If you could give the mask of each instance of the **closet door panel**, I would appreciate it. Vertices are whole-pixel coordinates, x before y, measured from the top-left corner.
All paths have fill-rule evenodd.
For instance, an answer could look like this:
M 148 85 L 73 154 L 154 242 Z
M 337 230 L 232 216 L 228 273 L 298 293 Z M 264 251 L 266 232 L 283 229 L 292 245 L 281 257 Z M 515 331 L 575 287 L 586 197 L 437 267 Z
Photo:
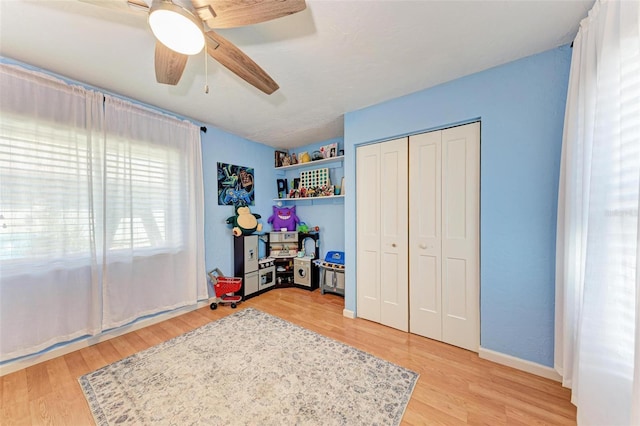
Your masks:
M 409 179 L 410 185 L 409 230 L 410 288 L 410 332 L 442 341 L 441 276 L 442 259 L 441 253 L 441 132 L 432 132 L 409 137 Z
M 377 144 L 357 148 L 356 152 L 357 220 L 357 246 L 356 250 L 357 276 L 357 315 L 362 318 L 374 321 L 380 322 L 380 307 L 381 303 L 380 292 L 380 275 L 378 270 L 380 262 L 380 148 Z
M 358 268 L 358 316 L 374 321 L 380 322 L 380 277 L 375 268 L 365 266 L 367 265 L 380 265 L 380 260 L 379 253 L 372 250 L 365 250 L 358 259 L 358 264 L 363 266 Z
M 469 318 L 469 313 L 467 307 L 467 288 L 466 284 L 467 280 L 467 263 L 465 259 L 452 258 L 448 257 L 444 266 L 445 270 L 444 274 L 447 278 L 446 301 L 446 307 L 445 311 L 448 317 L 464 321 Z
M 442 336 L 441 329 L 441 287 L 440 283 L 441 269 L 441 261 L 439 256 L 422 255 L 418 254 L 411 258 L 411 268 L 417 279 L 413 278 L 410 280 L 411 284 L 410 291 L 410 331 L 431 338 L 441 340 Z
M 443 341 L 469 350 L 478 351 L 479 343 L 479 140 L 480 131 L 479 122 L 442 131 L 442 200 L 443 234 L 442 243 L 443 271 L 442 276 L 443 322 L 442 327 Z
M 394 322 L 393 315 L 389 315 L 390 310 L 392 311 L 403 303 L 403 295 L 408 293 L 399 288 L 397 277 L 402 273 L 402 266 L 399 257 L 396 253 L 387 253 L 383 252 L 380 264 L 385 266 L 380 269 L 381 287 L 381 300 L 383 304 L 381 313 L 382 317 L 381 322 L 385 324 Z
M 463 138 L 454 138 L 445 141 L 444 172 L 445 176 L 444 181 L 444 193 L 443 206 L 445 214 L 445 238 L 450 241 L 465 241 L 467 232 L 466 221 L 466 212 L 468 211 L 467 200 L 467 173 L 466 167 L 467 161 L 467 141 Z
M 407 211 L 408 202 L 407 161 L 408 154 L 407 137 L 380 144 L 381 159 L 380 168 L 380 192 L 381 236 L 380 240 L 381 260 L 380 264 L 381 288 L 381 323 L 408 332 L 409 309 L 408 304 L 408 237 L 407 233 L 408 223 Z

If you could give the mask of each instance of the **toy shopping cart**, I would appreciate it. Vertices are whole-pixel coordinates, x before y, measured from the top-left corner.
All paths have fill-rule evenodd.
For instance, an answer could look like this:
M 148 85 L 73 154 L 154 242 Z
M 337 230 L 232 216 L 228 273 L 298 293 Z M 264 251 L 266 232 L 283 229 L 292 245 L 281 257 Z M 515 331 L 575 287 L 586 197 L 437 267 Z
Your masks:
M 230 304 L 231 308 L 235 309 L 242 299 L 242 297 L 238 295 L 234 295 L 234 292 L 239 291 L 242 285 L 242 278 L 232 277 L 225 277 L 219 269 L 216 268 L 208 273 L 215 293 L 216 298 L 210 305 L 210 309 L 213 310 L 217 309 L 218 304 Z

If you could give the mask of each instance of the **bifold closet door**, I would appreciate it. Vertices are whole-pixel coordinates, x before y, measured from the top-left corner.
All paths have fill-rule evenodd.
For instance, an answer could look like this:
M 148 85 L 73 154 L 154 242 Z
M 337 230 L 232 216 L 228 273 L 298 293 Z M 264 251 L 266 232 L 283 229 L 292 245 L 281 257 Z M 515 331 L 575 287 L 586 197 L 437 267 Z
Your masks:
M 442 258 L 441 217 L 441 147 L 442 131 L 436 131 L 411 137 L 409 159 L 410 167 L 409 171 L 410 175 L 409 180 L 416 188 L 412 191 L 416 196 L 410 197 L 409 218 L 411 229 L 409 237 L 410 275 L 410 332 L 442 341 L 442 301 L 441 270 Z
M 361 147 L 356 149 L 357 221 L 357 311 L 359 317 L 378 322 L 408 332 L 409 319 L 408 308 L 408 228 L 407 137 L 395 140 Z
M 411 202 L 409 218 L 410 235 L 409 252 L 411 269 L 410 274 L 410 332 L 422 335 L 477 352 L 479 347 L 479 162 L 480 122 L 410 137 L 409 170 L 409 179 L 411 187 Z

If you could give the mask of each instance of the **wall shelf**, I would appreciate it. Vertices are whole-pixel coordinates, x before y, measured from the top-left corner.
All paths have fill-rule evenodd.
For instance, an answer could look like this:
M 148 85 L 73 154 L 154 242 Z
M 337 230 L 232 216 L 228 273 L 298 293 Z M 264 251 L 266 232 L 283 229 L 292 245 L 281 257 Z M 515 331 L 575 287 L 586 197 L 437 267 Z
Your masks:
M 328 200 L 345 198 L 344 197 L 344 195 L 335 195 L 331 196 L 312 197 L 294 198 L 274 198 L 273 201 L 289 202 L 308 201 Z
M 318 167 L 322 165 L 327 165 L 335 163 L 342 163 L 345 156 L 340 156 L 318 160 L 308 162 L 304 163 L 299 163 L 287 166 L 283 166 L 275 168 L 276 171 L 285 171 L 302 168 L 311 167 Z

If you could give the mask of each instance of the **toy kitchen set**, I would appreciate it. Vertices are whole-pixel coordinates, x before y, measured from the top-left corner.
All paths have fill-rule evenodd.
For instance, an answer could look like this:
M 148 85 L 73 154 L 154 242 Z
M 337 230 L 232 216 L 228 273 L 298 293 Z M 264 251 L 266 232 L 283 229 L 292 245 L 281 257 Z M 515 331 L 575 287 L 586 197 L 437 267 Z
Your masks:
M 297 287 L 312 290 L 319 288 L 319 268 L 313 261 L 319 258 L 319 232 L 313 232 L 305 233 L 293 231 L 282 231 L 259 235 L 247 235 L 234 238 L 234 276 L 243 278 L 244 283 L 242 293 L 243 299 L 260 294 L 272 288 L 285 287 Z M 259 246 L 260 241 L 265 242 L 268 256 L 258 260 Z
M 276 286 L 289 286 L 293 285 L 298 287 L 307 288 L 311 290 L 318 288 L 318 274 L 317 267 L 313 264 L 313 260 L 318 258 L 319 254 L 319 233 L 305 233 L 290 231 L 282 232 L 270 232 L 268 244 L 270 258 L 274 259 L 276 274 Z

